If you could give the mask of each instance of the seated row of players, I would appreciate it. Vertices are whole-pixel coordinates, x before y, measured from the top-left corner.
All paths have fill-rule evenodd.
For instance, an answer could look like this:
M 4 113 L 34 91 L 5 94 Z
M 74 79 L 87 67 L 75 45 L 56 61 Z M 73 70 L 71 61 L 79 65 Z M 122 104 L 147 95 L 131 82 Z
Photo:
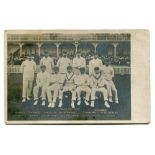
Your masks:
M 114 72 L 112 67 L 108 65 L 104 66 L 104 69 L 100 59 L 95 54 L 94 59 L 89 62 L 89 76 L 85 72 L 85 59 L 81 57 L 79 52 L 73 62 L 72 67 L 70 60 L 66 58 L 66 54 L 58 60 L 57 66 L 52 68 L 49 62 L 51 62 L 51 60 L 47 53 L 45 53 L 45 57 L 41 60 L 41 71 L 37 75 L 36 81 L 37 85 L 33 88 L 34 100 L 35 100 L 34 105 L 38 104 L 38 93 L 40 88 L 43 90 L 41 95 L 42 99 L 42 105 L 45 105 L 46 95 L 47 94 L 49 104 L 48 107 L 54 107 L 56 102 L 57 98 L 59 98 L 59 107 L 63 106 L 62 105 L 63 92 L 68 91 L 72 92 L 72 100 L 71 105 L 73 109 L 75 107 L 76 95 L 78 100 L 77 104 L 80 105 L 81 101 L 80 102 L 80 97 L 81 91 L 86 91 L 85 104 L 89 106 L 89 100 L 91 95 L 91 106 L 94 107 L 95 94 L 98 91 L 103 93 L 106 108 L 109 108 L 108 100 L 112 103 L 112 90 L 114 93 L 115 99 L 115 103 L 118 103 L 117 91 L 112 79 L 114 76 Z M 21 67 L 23 74 L 23 102 L 30 99 L 33 81 L 34 77 L 35 65 L 34 60 L 33 62 L 30 56 L 28 59 L 22 63 Z M 51 74 L 50 66 L 52 69 L 53 74 Z M 53 98 L 52 95 L 52 91 L 53 93 Z M 73 70 L 72 68 L 73 65 Z
M 36 81 L 37 85 L 33 88 L 34 100 L 35 100 L 34 105 L 37 105 L 38 101 L 38 95 L 40 87 L 42 90 L 41 96 L 42 98 L 42 103 L 43 107 L 45 105 L 46 95 L 47 93 L 48 103 L 49 103 L 48 107 L 55 107 L 57 98 L 59 98 L 59 103 L 58 107 L 62 107 L 63 103 L 62 100 L 64 91 L 65 92 L 70 91 L 72 94 L 72 98 L 71 107 L 75 109 L 76 95 L 77 97 L 77 105 L 81 105 L 81 100 L 80 95 L 81 97 L 81 92 L 85 92 L 86 93 L 84 101 L 86 105 L 89 105 L 90 96 L 91 98 L 91 107 L 94 107 L 95 96 L 96 92 L 101 92 L 103 95 L 104 99 L 104 103 L 107 108 L 110 108 L 110 105 L 108 103 L 108 99 L 110 103 L 111 101 L 112 103 L 112 92 L 110 91 L 114 91 L 115 95 L 115 102 L 118 103 L 117 91 L 112 81 L 109 82 L 105 80 L 104 76 L 98 66 L 94 68 L 94 73 L 91 77 L 85 73 L 85 68 L 80 68 L 80 74 L 76 75 L 73 73 L 72 66 L 68 66 L 67 69 L 67 73 L 63 76 L 59 73 L 59 69 L 58 67 L 54 67 L 54 74 L 50 75 L 47 71 L 46 73 L 46 66 L 44 65 L 42 66 L 41 67 L 41 71 L 37 75 Z M 109 100 L 108 98 L 109 95 Z

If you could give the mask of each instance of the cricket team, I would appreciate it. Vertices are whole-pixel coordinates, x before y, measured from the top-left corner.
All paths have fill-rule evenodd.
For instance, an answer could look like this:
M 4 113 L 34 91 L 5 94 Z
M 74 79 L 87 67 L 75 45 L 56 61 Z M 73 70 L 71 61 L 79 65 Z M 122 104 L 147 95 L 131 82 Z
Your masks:
M 114 75 L 114 71 L 112 67 L 108 62 L 102 63 L 97 54 L 95 54 L 93 58 L 89 63 L 89 74 L 86 73 L 86 60 L 81 55 L 81 53 L 76 53 L 76 57 L 71 60 L 67 57 L 67 53 L 63 51 L 63 55 L 57 62 L 55 65 L 53 59 L 49 55 L 47 51 L 45 51 L 45 55 L 40 61 L 40 71 L 37 75 L 36 80 L 36 84 L 33 89 L 34 102 L 33 105 L 37 105 L 40 96 L 42 100 L 42 106 L 46 106 L 46 98 L 48 101 L 48 107 L 54 108 L 58 103 L 58 107 L 63 107 L 63 99 L 65 92 L 71 92 L 71 107 L 75 109 L 75 105 L 80 105 L 82 99 L 87 107 L 88 106 L 95 107 L 95 101 L 97 98 L 97 93 L 103 95 L 104 100 L 104 104 L 106 108 L 110 108 L 110 103 L 112 102 L 119 103 L 118 99 L 117 90 L 113 81 Z M 31 56 L 28 56 L 26 60 L 21 64 L 21 71 L 23 74 L 23 81 L 22 102 L 26 102 L 26 100 L 30 100 L 32 89 L 35 74 L 36 70 L 36 65 Z M 41 97 L 39 93 L 41 89 Z M 82 93 L 86 94 L 82 97 Z

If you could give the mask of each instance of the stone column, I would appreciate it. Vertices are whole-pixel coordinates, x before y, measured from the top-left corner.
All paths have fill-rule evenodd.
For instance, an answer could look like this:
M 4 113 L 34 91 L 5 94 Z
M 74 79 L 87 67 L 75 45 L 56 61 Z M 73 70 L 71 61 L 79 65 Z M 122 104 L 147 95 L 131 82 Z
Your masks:
M 97 50 L 98 43 L 93 43 L 91 44 L 95 47 L 94 48 L 96 54 Z
M 25 43 L 20 43 L 18 44 L 20 48 L 20 58 L 22 55 L 22 48 L 24 44 Z
M 42 43 L 36 43 L 36 44 L 38 47 L 38 54 L 40 57 L 41 50 L 41 46 L 44 44 Z
M 112 43 L 112 44 L 114 48 L 114 59 L 115 57 L 116 59 L 117 53 L 116 54 L 118 43 Z
M 77 53 L 79 44 L 80 43 L 76 42 L 72 44 L 76 45 L 75 46 L 75 53 Z
M 60 43 L 55 43 L 57 50 L 57 57 L 59 57 L 59 46 L 62 44 Z

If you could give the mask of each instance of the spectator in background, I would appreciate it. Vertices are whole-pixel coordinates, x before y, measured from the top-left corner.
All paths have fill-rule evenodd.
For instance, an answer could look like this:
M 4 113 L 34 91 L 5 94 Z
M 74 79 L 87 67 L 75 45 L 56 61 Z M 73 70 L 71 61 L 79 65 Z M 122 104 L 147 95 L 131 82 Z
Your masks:
M 34 60 L 37 66 L 38 65 L 40 64 L 40 57 L 38 53 L 37 52 L 34 56 Z
M 8 55 L 8 60 L 7 61 L 8 65 L 14 65 L 14 58 L 13 53 L 10 53 L 9 57 Z

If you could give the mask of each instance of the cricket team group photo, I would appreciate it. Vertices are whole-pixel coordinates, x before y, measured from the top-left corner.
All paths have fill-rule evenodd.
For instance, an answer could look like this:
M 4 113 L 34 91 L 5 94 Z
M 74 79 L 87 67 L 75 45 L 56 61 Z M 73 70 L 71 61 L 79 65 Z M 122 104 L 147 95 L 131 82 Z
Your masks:
M 7 63 L 8 69 L 8 108 L 10 120 L 14 114 L 15 119 L 18 114 L 27 111 L 22 106 L 28 106 L 30 111 L 35 111 L 35 107 L 39 107 L 39 111 L 59 109 L 61 110 L 65 109 L 71 111 L 77 109 L 85 110 L 83 108 L 92 110 L 96 108 L 119 112 L 118 118 L 128 117 L 130 118 L 130 46 L 130 34 L 124 34 L 82 34 L 75 35 L 67 34 L 53 34 L 39 35 L 39 39 L 37 35 L 20 35 L 10 34 L 8 37 L 7 53 L 8 57 Z M 121 114 L 126 111 L 129 110 L 126 114 Z

